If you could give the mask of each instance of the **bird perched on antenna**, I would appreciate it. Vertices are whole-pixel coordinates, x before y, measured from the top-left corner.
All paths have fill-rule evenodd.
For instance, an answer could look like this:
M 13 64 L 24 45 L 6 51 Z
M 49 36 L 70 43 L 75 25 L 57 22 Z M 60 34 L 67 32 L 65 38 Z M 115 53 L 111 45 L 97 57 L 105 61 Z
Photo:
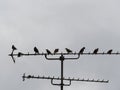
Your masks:
M 94 48 L 93 54 L 97 54 L 99 49 L 100 48 L 96 48 L 95 50 Z
M 37 47 L 34 47 L 34 50 L 35 54 L 39 54 L 39 49 L 38 51 Z
M 111 49 L 107 51 L 107 54 L 111 54 L 113 50 Z
M 81 49 L 78 54 L 80 55 L 81 53 L 82 55 L 85 49 L 85 47 L 81 48 Z
M 12 44 L 12 49 L 13 51 L 18 49 L 13 45 Z
M 23 53 L 19 52 L 17 56 L 20 57 L 24 54 Z
M 52 55 L 51 51 L 47 49 L 46 50 L 46 51 L 48 55 Z
M 55 49 L 54 52 L 55 55 L 59 50 L 60 49 Z
M 67 48 L 64 49 L 66 50 L 68 54 L 73 52 L 71 51 L 73 50 L 71 50 Z

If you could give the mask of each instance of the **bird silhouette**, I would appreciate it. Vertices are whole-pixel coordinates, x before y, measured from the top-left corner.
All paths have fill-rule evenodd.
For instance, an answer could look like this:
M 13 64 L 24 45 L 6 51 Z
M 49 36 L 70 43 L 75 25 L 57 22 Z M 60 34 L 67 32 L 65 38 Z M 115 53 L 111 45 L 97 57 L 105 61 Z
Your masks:
M 109 50 L 108 50 L 107 54 L 111 54 L 113 50 L 111 49 Z
M 32 76 L 30 75 L 29 74 L 26 78 L 30 79 Z
M 13 51 L 18 49 L 13 45 L 12 46 Z
M 20 57 L 24 54 L 23 53 L 19 52 L 17 56 Z
M 66 50 L 68 54 L 73 52 L 71 51 L 73 50 L 71 50 L 67 48 L 64 49 Z
M 38 51 L 37 47 L 34 47 L 34 50 L 35 54 L 39 54 L 39 49 Z
M 51 55 L 53 54 L 49 51 L 51 50 L 46 49 L 47 54 L 50 55 L 51 53 Z
M 97 54 L 99 49 L 100 48 L 96 48 L 93 52 L 93 54 Z
M 81 50 L 79 52 L 79 54 L 83 54 L 83 53 L 85 49 L 85 47 L 81 48 Z
M 55 55 L 59 50 L 60 49 L 55 49 L 54 52 Z

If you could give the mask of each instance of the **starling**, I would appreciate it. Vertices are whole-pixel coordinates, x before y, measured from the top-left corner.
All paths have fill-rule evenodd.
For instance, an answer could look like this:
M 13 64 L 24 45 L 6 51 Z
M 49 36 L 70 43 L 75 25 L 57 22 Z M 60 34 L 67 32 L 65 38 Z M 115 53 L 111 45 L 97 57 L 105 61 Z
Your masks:
M 99 49 L 100 48 L 96 48 L 93 52 L 93 54 L 97 54 L 97 53 Z
M 51 54 L 52 56 L 52 54 L 47 48 L 46 50 L 48 55 Z
M 65 48 L 68 54 L 73 52 L 71 51 L 73 50 L 71 50 L 67 48 Z
M 54 52 L 55 55 L 59 50 L 60 49 L 55 49 Z
M 28 80 L 29 79 L 33 77 L 30 75 L 27 76 Z
M 18 57 L 20 57 L 24 54 L 20 52 L 19 52 L 18 55 Z
M 17 48 L 13 45 L 12 44 L 12 49 L 15 50 L 17 50 Z
M 39 54 L 39 49 L 38 51 L 37 47 L 34 47 L 34 50 L 35 54 Z
M 81 48 L 81 50 L 79 52 L 79 54 L 83 54 L 83 53 L 85 49 L 85 47 Z
M 111 49 L 109 50 L 108 50 L 107 54 L 111 54 L 113 50 Z

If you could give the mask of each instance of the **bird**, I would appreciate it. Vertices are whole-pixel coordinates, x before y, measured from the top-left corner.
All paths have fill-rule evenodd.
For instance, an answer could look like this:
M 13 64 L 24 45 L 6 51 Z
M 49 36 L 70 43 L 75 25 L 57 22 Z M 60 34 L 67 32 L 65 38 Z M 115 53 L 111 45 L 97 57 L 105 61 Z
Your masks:
M 97 53 L 99 49 L 100 48 L 96 48 L 93 52 L 93 54 L 97 54 Z
M 26 78 L 30 79 L 32 76 L 30 75 L 29 74 Z
M 85 47 L 81 48 L 81 49 L 78 54 L 83 54 L 83 53 L 85 49 Z
M 55 49 L 54 52 L 55 55 L 59 50 L 60 49 Z
M 71 50 L 67 48 L 64 49 L 66 50 L 68 54 L 73 52 L 71 51 L 73 50 Z
M 107 51 L 107 54 L 111 54 L 113 50 L 111 49 Z
M 49 51 L 51 50 L 46 49 L 47 54 L 50 55 L 51 53 L 51 55 L 53 54 Z
M 19 52 L 17 56 L 20 57 L 24 54 L 23 53 Z
M 39 49 L 38 51 L 37 47 L 34 47 L 34 50 L 35 54 L 39 54 Z
M 12 49 L 13 51 L 18 49 L 13 45 L 12 44 Z

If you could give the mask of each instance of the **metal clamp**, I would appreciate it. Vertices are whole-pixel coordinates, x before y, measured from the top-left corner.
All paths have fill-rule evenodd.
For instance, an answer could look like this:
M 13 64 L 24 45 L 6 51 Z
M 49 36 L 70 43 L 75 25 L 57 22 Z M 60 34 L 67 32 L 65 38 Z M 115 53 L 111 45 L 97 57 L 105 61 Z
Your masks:
M 71 84 L 71 80 L 69 80 L 69 84 L 57 84 L 53 82 L 53 79 L 51 79 L 51 83 L 52 85 L 61 86 L 70 86 Z
M 74 58 L 65 58 L 61 52 L 61 56 L 58 58 L 49 58 L 47 54 L 45 54 L 45 58 L 48 60 L 61 60 L 60 57 L 64 57 L 65 61 L 67 59 L 71 60 L 75 59 L 79 59 L 80 57 L 80 55 L 76 55 L 78 56 Z

